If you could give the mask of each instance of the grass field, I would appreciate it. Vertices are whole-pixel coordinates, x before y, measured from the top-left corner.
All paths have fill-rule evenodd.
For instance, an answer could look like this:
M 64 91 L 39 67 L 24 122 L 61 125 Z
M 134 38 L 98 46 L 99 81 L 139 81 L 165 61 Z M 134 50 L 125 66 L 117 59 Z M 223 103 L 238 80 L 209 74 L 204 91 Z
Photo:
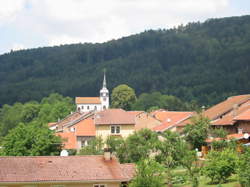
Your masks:
M 240 187 L 239 182 L 238 184 L 236 176 L 231 176 L 233 177 L 230 177 L 227 183 L 221 184 L 221 187 Z M 219 185 L 217 184 L 209 184 L 210 180 L 202 176 L 200 178 L 200 185 L 198 186 L 203 187 L 219 187 Z M 179 169 L 174 170 L 174 173 L 177 174 L 185 174 L 185 170 L 181 168 L 177 168 Z M 192 187 L 191 184 L 174 184 L 173 187 Z

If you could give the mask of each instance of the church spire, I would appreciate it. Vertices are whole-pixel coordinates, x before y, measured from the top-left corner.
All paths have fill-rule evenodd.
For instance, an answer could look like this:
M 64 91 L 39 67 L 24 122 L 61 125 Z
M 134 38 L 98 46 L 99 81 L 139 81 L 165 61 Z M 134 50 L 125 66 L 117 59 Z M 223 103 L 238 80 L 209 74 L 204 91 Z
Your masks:
M 103 84 L 103 88 L 106 88 L 106 70 L 104 68 L 104 75 Z

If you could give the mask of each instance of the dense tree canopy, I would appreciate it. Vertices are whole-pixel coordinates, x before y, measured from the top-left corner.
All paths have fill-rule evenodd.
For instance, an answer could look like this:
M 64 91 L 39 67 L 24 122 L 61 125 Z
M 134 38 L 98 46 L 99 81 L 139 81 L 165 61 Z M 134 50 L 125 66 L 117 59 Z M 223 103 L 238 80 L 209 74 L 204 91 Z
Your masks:
M 55 122 L 63 118 L 71 112 L 75 110 L 75 107 L 72 99 L 68 97 L 64 97 L 58 94 L 51 94 L 47 97 L 43 98 L 40 103 L 33 101 L 22 104 L 20 103 L 16 103 L 12 106 L 8 105 L 4 105 L 0 110 L 0 138 L 6 135 L 10 129 L 14 128 L 20 123 L 28 124 L 33 122 L 37 124 L 46 124 L 46 126 L 48 122 Z
M 160 91 L 162 94 L 173 95 L 185 101 L 191 101 L 195 100 L 202 105 L 210 105 L 224 99 L 228 96 L 236 94 L 250 93 L 250 70 L 249 66 L 250 52 L 250 16 L 243 16 L 241 17 L 236 17 L 206 20 L 204 23 L 190 23 L 185 26 L 180 26 L 176 28 L 167 30 L 147 31 L 139 34 L 100 44 L 91 44 L 87 43 L 25 50 L 13 52 L 0 56 L 0 105 L 8 104 L 12 104 L 16 102 L 26 102 L 32 100 L 38 100 L 54 92 L 73 97 L 78 96 L 97 96 L 102 82 L 102 71 L 105 67 L 107 71 L 108 88 L 111 90 L 119 84 L 128 84 L 136 90 L 137 94 L 148 93 L 156 91 Z
M 1 150 L 0 153 L 5 156 L 36 156 L 55 155 L 59 155 L 59 154 L 61 150 L 61 140 L 59 137 L 55 136 L 53 131 L 49 130 L 47 126 L 43 126 L 35 124 L 31 124 L 27 125 L 23 124 L 19 124 L 18 126 L 10 131 L 7 136 L 4 137 Z
M 113 109 L 114 108 L 121 108 L 125 110 L 131 110 L 133 104 L 135 103 L 136 99 L 136 95 L 134 89 L 128 86 L 128 85 L 123 84 L 114 88 L 112 91 L 111 100 Z
M 185 126 L 183 132 L 185 134 L 185 138 L 187 142 L 189 142 L 193 149 L 199 149 L 202 147 L 200 146 L 206 145 L 205 139 L 206 140 L 209 134 L 210 120 L 200 114 L 195 116 L 191 119 L 191 123 Z

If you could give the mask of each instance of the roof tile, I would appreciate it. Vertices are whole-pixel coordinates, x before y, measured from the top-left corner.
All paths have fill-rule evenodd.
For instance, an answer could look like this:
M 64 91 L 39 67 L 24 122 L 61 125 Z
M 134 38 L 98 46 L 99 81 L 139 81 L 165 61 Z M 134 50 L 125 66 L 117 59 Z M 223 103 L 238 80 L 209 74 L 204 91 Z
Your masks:
M 78 104 L 101 104 L 101 101 L 99 97 L 76 97 L 75 99 L 75 103 Z
M 103 156 L 69 156 L 65 157 L 55 156 L 39 156 L 37 157 L 0 157 L 0 183 L 7 182 L 43 182 L 48 181 L 52 182 L 63 181 L 83 181 L 110 180 L 127 181 L 131 179 L 132 174 L 128 173 L 133 169 L 125 169 L 124 171 L 120 163 L 114 158 L 109 161 L 105 161 Z M 125 170 L 127 173 L 124 173 Z

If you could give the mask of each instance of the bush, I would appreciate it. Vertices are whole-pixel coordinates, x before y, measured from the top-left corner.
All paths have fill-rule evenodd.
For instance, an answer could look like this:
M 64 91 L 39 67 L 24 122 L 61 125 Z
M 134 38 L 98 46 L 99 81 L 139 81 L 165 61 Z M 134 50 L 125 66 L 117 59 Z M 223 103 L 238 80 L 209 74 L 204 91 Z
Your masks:
M 140 161 L 137 164 L 136 171 L 136 175 L 130 184 L 129 187 L 165 187 L 165 178 L 164 174 L 165 169 L 162 165 L 155 161 L 151 159 L 148 159 Z
M 244 153 L 241 155 L 240 156 L 238 163 L 237 173 L 238 175 L 239 181 L 242 186 L 243 187 L 249 187 L 250 185 L 250 171 L 249 173 L 250 169 L 250 148 L 246 148 Z
M 177 173 L 173 174 L 172 179 L 172 184 L 184 184 L 188 182 L 188 177 L 186 173 L 185 172 L 183 173 Z
M 235 173 L 236 164 L 237 160 L 237 156 L 235 152 L 233 150 L 229 149 L 225 149 L 225 150 L 218 152 L 220 151 L 211 151 L 208 155 L 207 160 L 203 169 L 203 173 L 206 174 L 204 175 L 210 178 L 212 183 L 219 183 L 226 182 L 226 181 L 231 175 Z

